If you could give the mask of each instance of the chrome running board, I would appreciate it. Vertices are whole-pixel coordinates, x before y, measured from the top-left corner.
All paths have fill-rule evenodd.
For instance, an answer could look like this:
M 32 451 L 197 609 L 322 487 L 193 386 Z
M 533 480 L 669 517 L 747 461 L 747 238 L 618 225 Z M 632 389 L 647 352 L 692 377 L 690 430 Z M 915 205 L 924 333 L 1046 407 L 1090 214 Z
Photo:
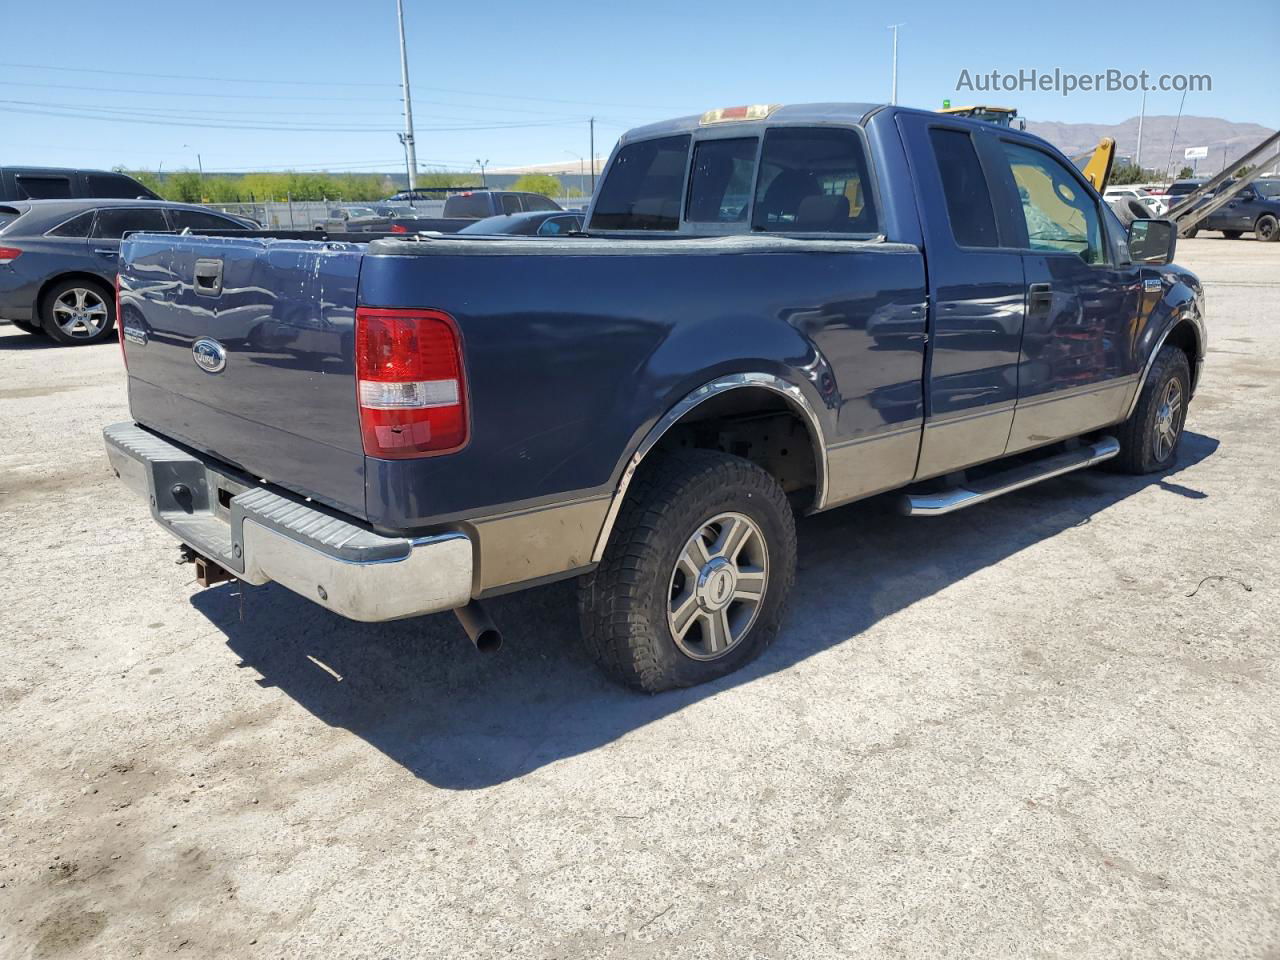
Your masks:
M 908 516 L 938 516 L 971 506 L 1054 477 L 1092 466 L 1115 457 L 1120 451 L 1120 445 L 1114 437 L 1106 436 L 1089 445 L 1055 455 L 1033 463 L 1021 465 L 958 487 L 938 492 L 902 494 L 898 501 L 899 511 Z

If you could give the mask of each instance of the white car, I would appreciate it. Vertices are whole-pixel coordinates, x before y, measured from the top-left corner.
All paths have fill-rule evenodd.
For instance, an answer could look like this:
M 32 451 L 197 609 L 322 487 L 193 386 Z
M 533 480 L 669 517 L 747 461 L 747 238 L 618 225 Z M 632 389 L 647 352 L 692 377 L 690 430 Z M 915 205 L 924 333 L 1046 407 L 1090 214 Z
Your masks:
M 1106 188 L 1103 198 L 1107 203 L 1125 199 L 1136 199 L 1150 209 L 1153 217 L 1158 217 L 1167 212 L 1168 207 L 1162 199 L 1151 194 L 1141 187 L 1133 186 L 1111 186 Z

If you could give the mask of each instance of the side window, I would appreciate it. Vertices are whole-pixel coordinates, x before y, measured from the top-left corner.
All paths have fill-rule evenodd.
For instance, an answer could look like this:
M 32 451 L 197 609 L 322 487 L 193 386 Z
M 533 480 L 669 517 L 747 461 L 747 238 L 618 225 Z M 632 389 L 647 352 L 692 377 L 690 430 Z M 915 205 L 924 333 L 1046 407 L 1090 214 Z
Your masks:
M 190 228 L 194 230 L 229 230 L 240 231 L 246 229 L 236 222 L 214 214 L 201 211 L 171 209 L 168 214 L 173 222 L 173 228 L 179 230 Z M 337 211 L 336 216 L 341 217 L 341 211 Z
M 678 230 L 680 211 L 690 139 L 688 134 L 636 142 L 623 147 L 612 162 L 595 204 L 590 228 L 600 230 Z
M 97 198 L 114 198 L 135 199 L 147 193 L 146 188 L 132 179 L 123 175 L 108 173 L 87 173 L 86 178 L 90 197 Z
M 506 194 L 501 197 L 502 214 L 513 214 L 521 212 L 520 199 L 517 195 L 511 194 Z
M 1065 166 L 1048 154 L 1030 147 L 1007 141 L 1000 141 L 1004 153 L 1011 166 L 1027 228 L 1029 247 L 1034 250 L 1076 253 L 1089 264 L 1105 263 L 1107 259 L 1098 210 L 1091 196 Z
M 578 223 L 574 217 L 554 217 L 548 219 L 539 227 L 537 234 L 541 236 L 554 236 L 563 235 L 579 229 Z
M 121 239 L 126 232 L 140 231 L 166 232 L 170 229 L 162 208 L 103 208 L 98 210 L 93 236 L 100 239 Z
M 78 215 L 47 231 L 46 236 L 82 238 L 87 237 L 92 226 L 94 217 L 94 211 L 88 211 Z
M 70 198 L 72 194 L 70 178 L 63 176 L 40 176 L 18 175 L 16 181 L 18 192 L 18 199 L 57 199 Z
M 768 131 L 765 137 L 752 217 L 752 226 L 754 230 L 788 232 L 835 232 L 873 235 L 879 232 L 878 218 L 865 155 L 860 137 L 852 129 L 780 127 Z
M 558 209 L 556 204 L 548 198 L 537 194 L 523 194 L 524 208 L 527 211 L 548 211 Z
M 689 187 L 689 197 L 686 218 L 689 222 L 732 223 L 745 221 L 749 210 L 758 143 L 758 138 L 704 140 L 695 147 Z
M 957 245 L 969 247 L 997 247 L 1000 243 L 988 185 L 971 137 L 968 133 L 954 129 L 932 128 L 929 133 L 943 188 L 951 230 Z

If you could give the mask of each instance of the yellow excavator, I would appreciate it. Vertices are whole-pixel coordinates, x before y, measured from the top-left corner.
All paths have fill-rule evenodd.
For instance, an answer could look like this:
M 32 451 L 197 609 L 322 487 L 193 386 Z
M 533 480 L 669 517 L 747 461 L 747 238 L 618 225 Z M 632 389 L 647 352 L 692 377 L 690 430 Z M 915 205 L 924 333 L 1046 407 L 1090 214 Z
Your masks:
M 1103 136 L 1091 155 L 1082 155 L 1072 160 L 1078 164 L 1086 156 L 1090 157 L 1082 168 L 1083 175 L 1100 195 L 1104 192 L 1111 174 L 1114 160 L 1115 142 L 1113 138 Z

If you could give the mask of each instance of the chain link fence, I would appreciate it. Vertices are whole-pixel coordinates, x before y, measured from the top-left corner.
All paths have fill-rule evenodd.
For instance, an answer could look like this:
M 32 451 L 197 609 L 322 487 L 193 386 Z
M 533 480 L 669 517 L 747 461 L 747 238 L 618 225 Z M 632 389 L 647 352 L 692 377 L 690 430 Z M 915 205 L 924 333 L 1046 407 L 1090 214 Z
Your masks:
M 393 215 L 407 218 L 416 217 L 437 218 L 443 216 L 444 199 L 391 204 L 383 201 L 365 203 L 332 201 L 281 201 L 258 203 L 210 203 L 204 205 L 210 209 L 251 219 L 262 224 L 264 229 L 291 230 L 308 230 L 335 226 L 334 221 L 344 220 L 343 212 L 375 215 L 369 211 L 382 211 L 389 207 L 394 211 Z M 566 209 L 585 208 L 590 198 L 582 197 L 561 197 L 552 199 Z

